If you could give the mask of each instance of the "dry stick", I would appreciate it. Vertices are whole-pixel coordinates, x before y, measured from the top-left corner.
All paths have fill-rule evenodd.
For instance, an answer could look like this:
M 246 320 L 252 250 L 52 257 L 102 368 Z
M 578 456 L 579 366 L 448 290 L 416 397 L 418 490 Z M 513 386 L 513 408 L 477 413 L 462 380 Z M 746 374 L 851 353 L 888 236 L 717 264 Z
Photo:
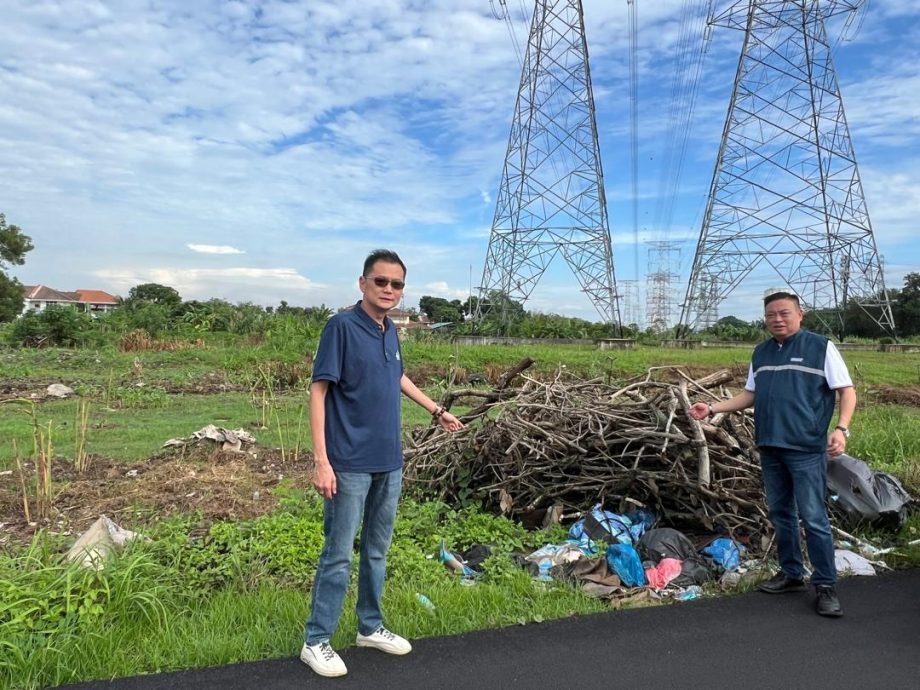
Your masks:
M 31 523 L 30 509 L 29 504 L 29 498 L 20 456 L 17 445 L 17 441 L 13 437 L 12 442 L 13 450 L 17 467 L 22 493 L 22 498 L 25 517 L 27 523 Z
M 700 486 L 708 486 L 711 480 L 709 458 L 708 450 L 704 433 L 701 425 L 698 420 L 689 417 L 691 405 L 689 399 L 687 391 L 687 380 L 681 380 L 677 393 L 684 410 L 688 417 L 693 435 L 693 445 L 696 447 L 699 461 L 698 466 L 698 479 Z
M 497 414 L 477 420 L 445 442 L 443 433 L 422 439 L 416 434 L 406 451 L 408 478 L 446 500 L 456 499 L 453 479 L 463 464 L 469 473 L 468 485 L 493 504 L 504 490 L 516 506 L 534 505 L 549 497 L 576 510 L 584 509 L 586 501 L 613 495 L 647 496 L 671 518 L 680 517 L 711 525 L 718 518 L 730 533 L 742 528 L 755 530 L 765 526 L 759 483 L 759 467 L 738 456 L 751 457 L 750 423 L 747 417 L 738 416 L 738 442 L 722 446 L 718 437 L 711 440 L 710 474 L 713 488 L 710 496 L 702 492 L 698 483 L 689 480 L 688 464 L 696 455 L 690 438 L 692 426 L 682 415 L 665 414 L 668 404 L 676 399 L 672 385 L 648 380 L 622 393 L 599 381 L 586 383 L 558 373 L 549 384 L 527 378 L 519 392 L 506 391 Z M 739 498 L 749 506 L 733 502 L 728 496 Z M 495 406 L 485 404 L 483 415 Z M 658 450 L 663 445 L 670 455 Z

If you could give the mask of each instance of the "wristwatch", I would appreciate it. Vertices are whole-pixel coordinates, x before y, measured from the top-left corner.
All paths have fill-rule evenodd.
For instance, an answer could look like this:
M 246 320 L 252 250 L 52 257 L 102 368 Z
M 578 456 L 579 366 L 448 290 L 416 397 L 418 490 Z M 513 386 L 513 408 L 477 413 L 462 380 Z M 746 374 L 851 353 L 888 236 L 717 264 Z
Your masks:
M 839 430 L 844 434 L 845 438 L 849 439 L 850 435 L 850 433 L 847 427 L 840 425 L 836 425 L 835 429 Z

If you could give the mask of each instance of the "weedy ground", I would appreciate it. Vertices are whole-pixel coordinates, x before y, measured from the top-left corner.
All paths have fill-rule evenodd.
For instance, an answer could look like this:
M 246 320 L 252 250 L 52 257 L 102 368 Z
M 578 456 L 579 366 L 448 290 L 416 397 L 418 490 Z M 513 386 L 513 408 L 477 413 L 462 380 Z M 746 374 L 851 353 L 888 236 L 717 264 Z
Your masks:
M 0 658 L 0 688 L 40 688 L 81 680 L 296 655 L 309 605 L 309 589 L 321 545 L 321 503 L 310 489 L 311 455 L 308 406 L 310 348 L 224 338 L 173 352 L 98 350 L 0 350 Z M 391 554 L 385 604 L 390 626 L 411 638 L 442 635 L 605 610 L 607 605 L 565 584 L 538 582 L 515 566 L 507 555 L 565 539 L 563 528 L 533 533 L 504 518 L 484 514 L 474 506 L 451 506 L 406 497 L 402 502 Z M 646 347 L 611 353 L 584 346 L 459 347 L 444 342 L 405 342 L 402 350 L 409 375 L 435 398 L 471 379 L 492 381 L 525 356 L 537 361 L 527 375 L 551 377 L 560 366 L 579 376 L 620 381 L 644 374 L 649 367 L 679 366 L 695 377 L 724 367 L 733 371 L 735 388 L 742 386 L 750 353 L 744 349 L 682 351 Z M 899 477 L 915 495 L 920 495 L 920 353 L 845 352 L 861 400 L 847 452 Z M 136 544 L 98 573 L 62 563 L 61 553 L 101 513 L 151 539 Z M 494 544 L 496 551 L 475 587 L 464 586 L 432 557 L 442 541 L 457 551 L 478 543 Z M 243 454 L 222 451 L 204 443 L 164 450 L 166 440 L 186 436 L 208 424 L 251 431 L 258 443 Z M 880 547 L 920 538 L 920 516 L 914 515 L 900 534 L 863 532 Z M 920 548 L 899 548 L 887 561 L 894 566 L 920 566 Z M 430 423 L 426 412 L 406 401 L 402 412 L 406 430 Z M 333 645 L 351 645 L 355 632 L 354 615 L 345 615 Z M 56 381 L 72 387 L 78 396 L 61 401 L 45 396 L 45 388 Z M 432 611 L 419 604 L 418 593 L 435 603 Z

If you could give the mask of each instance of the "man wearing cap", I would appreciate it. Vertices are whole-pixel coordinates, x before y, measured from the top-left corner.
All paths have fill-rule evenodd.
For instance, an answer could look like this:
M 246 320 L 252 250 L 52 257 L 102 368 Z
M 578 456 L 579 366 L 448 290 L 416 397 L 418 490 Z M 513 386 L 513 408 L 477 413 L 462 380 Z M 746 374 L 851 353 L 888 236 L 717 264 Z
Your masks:
M 826 508 L 826 458 L 844 452 L 849 434 L 848 427 L 856 405 L 856 394 L 846 366 L 837 348 L 826 338 L 801 328 L 803 314 L 797 294 L 789 288 L 773 288 L 764 293 L 765 323 L 772 337 L 755 347 L 744 391 L 734 397 L 711 404 L 697 402 L 690 408 L 690 415 L 698 421 L 716 413 L 738 411 L 754 405 L 755 441 L 759 450 L 770 520 L 774 526 L 780 570 L 775 576 L 757 585 L 761 591 L 772 594 L 805 591 L 804 568 L 799 537 L 799 519 L 804 523 L 808 554 L 813 570 L 810 581 L 815 588 L 817 614 L 839 618 L 843 613 L 837 596 L 833 540 Z M 831 432 L 827 432 L 838 398 L 839 402 L 838 424 Z

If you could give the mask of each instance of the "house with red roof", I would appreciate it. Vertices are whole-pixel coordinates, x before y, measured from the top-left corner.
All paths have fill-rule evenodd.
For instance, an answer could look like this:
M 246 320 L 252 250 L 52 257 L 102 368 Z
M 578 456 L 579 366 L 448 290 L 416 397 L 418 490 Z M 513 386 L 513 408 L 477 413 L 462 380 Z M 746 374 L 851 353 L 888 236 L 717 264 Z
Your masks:
M 50 306 L 69 306 L 84 312 L 95 314 L 110 311 L 118 305 L 118 298 L 102 290 L 86 289 L 79 289 L 73 292 L 64 292 L 42 285 L 24 285 L 24 301 L 23 314 L 29 311 L 40 312 Z

